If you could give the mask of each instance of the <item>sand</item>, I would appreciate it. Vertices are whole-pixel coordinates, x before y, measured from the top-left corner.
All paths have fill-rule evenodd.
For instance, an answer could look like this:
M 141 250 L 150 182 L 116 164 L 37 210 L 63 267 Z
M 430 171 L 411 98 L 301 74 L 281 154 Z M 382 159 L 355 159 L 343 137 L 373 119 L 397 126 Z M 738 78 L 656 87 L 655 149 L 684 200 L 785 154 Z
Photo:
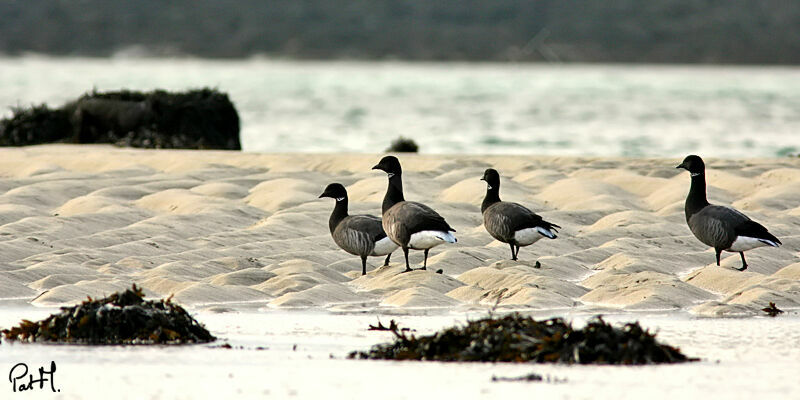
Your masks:
M 403 155 L 405 198 L 426 203 L 438 211 L 457 231 L 458 243 L 432 249 L 428 270 L 399 274 L 404 269 L 402 252 L 393 253 L 391 266 L 382 267 L 383 257 L 369 258 L 367 276 L 360 276 L 360 259 L 336 248 L 326 224 L 334 202 L 317 197 L 328 183 L 340 182 L 349 189 L 351 213 L 378 214 L 386 186 L 386 174 L 370 169 L 382 155 L 356 154 L 256 154 L 216 151 L 150 151 L 98 146 L 48 145 L 0 150 L 0 297 L 3 301 L 48 306 L 74 304 L 87 296 L 103 296 L 136 282 L 150 296 L 167 296 L 196 309 L 251 307 L 338 311 L 450 311 L 484 309 L 575 310 L 591 313 L 654 310 L 681 311 L 703 316 L 758 315 L 771 300 L 784 310 L 800 309 L 800 263 L 796 250 L 800 244 L 800 159 L 707 160 L 710 202 L 734 206 L 769 228 L 785 244 L 779 248 L 759 248 L 746 253 L 750 268 L 740 273 L 737 253 L 723 253 L 722 267 L 715 266 L 713 252 L 694 238 L 685 224 L 682 206 L 690 184 L 687 172 L 674 169 L 681 159 Z M 544 239 L 521 250 L 519 261 L 511 261 L 508 245 L 493 240 L 483 228 L 479 206 L 486 189 L 480 177 L 489 166 L 501 172 L 501 198 L 526 205 L 549 221 L 563 226 L 556 241 Z M 422 252 L 412 252 L 411 264 L 421 265 Z
M 529 395 L 573 399 L 798 398 L 800 387 L 791 372 L 798 370 L 800 288 L 797 227 L 800 222 L 800 159 L 727 160 L 707 159 L 710 201 L 735 206 L 769 228 L 785 244 L 779 248 L 759 248 L 746 253 L 750 267 L 741 273 L 738 253 L 725 253 L 721 268 L 714 264 L 714 253 L 692 237 L 683 217 L 683 202 L 689 186 L 689 174 L 675 168 L 680 159 L 402 155 L 406 198 L 432 205 L 457 231 L 458 243 L 432 249 L 428 270 L 405 273 L 402 252 L 393 253 L 391 265 L 383 267 L 383 257 L 370 257 L 367 276 L 361 276 L 361 260 L 335 247 L 326 224 L 334 201 L 317 197 L 328 183 L 339 182 L 349 188 L 351 212 L 378 214 L 386 185 L 386 174 L 370 169 L 382 155 L 265 154 L 213 151 L 151 151 L 98 146 L 49 145 L 0 149 L 0 329 L 24 319 L 36 320 L 87 297 L 103 296 L 137 283 L 148 296 L 173 296 L 221 339 L 216 344 L 178 347 L 96 347 L 1 343 L 0 366 L 6 374 L 19 361 L 36 368 L 58 362 L 57 393 L 39 389 L 26 397 L 71 399 L 250 398 L 507 398 Z M 388 332 L 367 331 L 367 325 L 394 319 L 422 335 L 493 312 L 521 310 L 538 318 L 561 316 L 579 326 L 598 312 L 614 324 L 638 320 L 661 339 L 702 361 L 680 365 L 639 367 L 386 362 L 346 360 L 347 353 L 392 339 Z M 521 203 L 563 228 L 555 240 L 544 239 L 521 250 L 519 261 L 511 261 L 508 246 L 493 240 L 481 225 L 480 204 L 486 185 L 478 179 L 489 166 L 502 174 L 501 198 Z M 550 379 L 540 383 L 492 382 L 491 376 L 516 377 L 533 372 Z M 772 301 L 787 313 L 772 319 L 759 310 Z M 412 252 L 411 263 L 420 266 L 422 252 Z M 12 393 L 8 384 L 0 393 Z

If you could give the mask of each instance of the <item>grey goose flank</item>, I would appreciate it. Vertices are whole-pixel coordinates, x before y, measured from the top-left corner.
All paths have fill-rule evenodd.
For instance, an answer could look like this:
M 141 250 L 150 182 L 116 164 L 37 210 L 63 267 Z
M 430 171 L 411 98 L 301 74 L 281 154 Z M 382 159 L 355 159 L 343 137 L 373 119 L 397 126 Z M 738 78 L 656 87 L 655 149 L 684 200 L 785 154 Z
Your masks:
M 485 228 L 493 238 L 504 243 L 508 243 L 511 249 L 511 259 L 517 261 L 520 247 L 531 245 L 543 237 L 555 240 L 557 231 L 560 226 L 544 221 L 542 217 L 534 213 L 527 208 L 517 203 L 501 201 L 499 196 L 500 176 L 496 170 L 490 168 L 485 171 L 484 176 L 480 179 L 487 182 L 487 191 L 481 206 L 481 211 L 483 215 Z
M 747 267 L 744 251 L 763 246 L 778 247 L 782 242 L 769 232 L 766 228 L 735 209 L 727 207 L 709 204 L 706 195 L 705 165 L 702 159 L 695 155 L 688 155 L 678 167 L 688 170 L 691 175 L 691 185 L 685 204 L 685 215 L 687 223 L 694 236 L 703 243 L 715 249 L 717 266 L 720 266 L 720 256 L 722 251 L 737 252 L 741 255 L 742 267 L 737 270 L 744 271 Z
M 366 264 L 367 256 L 381 256 L 386 255 L 384 266 L 389 264 L 391 253 L 399 247 L 388 238 L 383 229 L 380 218 L 370 215 L 348 215 L 348 198 L 346 189 L 340 183 L 330 183 L 319 198 L 327 197 L 334 198 L 336 203 L 329 220 L 329 228 L 334 242 L 341 248 L 351 254 L 360 256 L 362 261 L 362 275 L 366 275 Z
M 408 249 L 424 250 L 424 261 L 422 270 L 426 270 L 428 253 L 431 248 L 443 243 L 454 243 L 458 240 L 453 234 L 454 230 L 441 216 L 428 206 L 417 202 L 405 201 L 403 193 L 402 180 L 402 170 L 399 160 L 393 156 L 386 156 L 372 168 L 385 171 L 388 176 L 388 187 L 382 205 L 382 221 L 384 230 L 391 239 L 403 249 L 406 266 L 405 272 L 411 271 L 408 260 Z

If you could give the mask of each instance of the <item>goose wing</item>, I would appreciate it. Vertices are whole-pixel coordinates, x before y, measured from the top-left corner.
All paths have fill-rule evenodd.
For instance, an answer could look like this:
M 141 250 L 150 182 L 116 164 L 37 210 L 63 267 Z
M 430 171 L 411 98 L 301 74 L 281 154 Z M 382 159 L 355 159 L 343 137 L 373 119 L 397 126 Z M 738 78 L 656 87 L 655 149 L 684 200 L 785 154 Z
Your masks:
M 491 218 L 497 218 L 502 220 L 509 228 L 511 232 L 513 232 L 524 229 L 540 227 L 549 230 L 555 230 L 562 227 L 546 221 L 540 216 L 536 214 L 529 209 L 517 203 L 507 202 L 497 202 L 486 211 L 492 214 Z
M 748 226 L 752 223 L 758 224 L 742 213 L 734 209 L 728 207 L 713 205 L 709 205 L 691 216 L 689 220 L 689 226 L 694 235 L 702 242 L 712 247 L 725 249 L 729 247 L 737 237 L 737 227 L 743 227 Z
M 762 225 L 752 220 L 748 219 L 748 220 L 736 226 L 735 231 L 737 236 L 749 237 L 771 241 L 779 245 L 782 244 L 778 238 L 773 235 Z
M 346 225 L 347 229 L 352 229 L 357 231 L 366 233 L 373 241 L 377 241 L 386 237 L 387 236 L 383 229 L 381 219 L 375 216 L 369 215 L 352 215 L 348 220 Z
M 368 233 L 375 242 L 386 237 L 386 232 L 383 231 L 383 225 L 381 225 L 381 219 L 373 215 L 368 215 L 353 215 L 349 226 L 353 229 Z
M 350 216 L 342 221 L 336 228 L 332 236 L 337 245 L 349 253 L 359 255 L 367 255 L 371 253 L 374 248 L 376 241 L 386 236 L 380 224 L 380 220 L 374 217 L 370 218 L 356 215 L 357 216 Z
M 426 205 L 419 203 L 406 201 L 397 204 L 392 211 L 392 217 L 397 221 L 401 221 L 409 235 L 418 232 L 428 230 L 447 232 L 451 231 L 456 232 L 438 213 Z

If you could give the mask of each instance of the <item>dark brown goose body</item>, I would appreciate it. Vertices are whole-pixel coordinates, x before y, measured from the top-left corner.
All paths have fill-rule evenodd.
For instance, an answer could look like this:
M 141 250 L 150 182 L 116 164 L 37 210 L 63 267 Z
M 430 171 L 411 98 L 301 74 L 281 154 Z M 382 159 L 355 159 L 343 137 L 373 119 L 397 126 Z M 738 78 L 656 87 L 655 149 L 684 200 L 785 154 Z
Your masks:
M 389 265 L 391 253 L 399 247 L 389 239 L 382 227 L 381 219 L 371 215 L 348 215 L 348 200 L 345 188 L 341 184 L 335 183 L 329 185 L 319 197 L 332 197 L 337 201 L 329 220 L 329 229 L 334 242 L 341 248 L 351 254 L 360 256 L 362 261 L 362 275 L 366 275 L 366 262 L 367 256 L 387 256 L 384 265 Z
M 517 260 L 520 247 L 531 245 L 543 237 L 555 240 L 558 226 L 547 221 L 527 208 L 517 203 L 501 201 L 499 197 L 499 188 L 500 184 L 499 173 L 492 168 L 486 170 L 482 179 L 487 182 L 487 192 L 481 207 L 484 220 L 484 227 L 491 236 L 497 240 L 510 245 L 513 260 Z
M 403 249 L 406 263 L 406 272 L 411 270 L 408 260 L 408 249 L 424 250 L 424 260 L 422 270 L 426 270 L 428 253 L 431 248 L 444 243 L 454 243 L 458 240 L 452 233 L 456 231 L 435 211 L 422 203 L 405 201 L 402 186 L 402 169 L 396 157 L 392 156 L 386 156 L 373 168 L 385 171 L 389 178 L 387 191 L 382 204 L 382 219 L 383 229 L 391 240 Z
M 388 238 L 382 227 L 381 219 L 377 217 L 369 215 L 350 215 L 339 222 L 331 232 L 332 237 L 337 245 L 344 250 L 353 255 L 366 256 L 380 256 L 389 254 L 399 246 L 396 245 L 386 246 L 380 241 L 392 242 Z
M 691 185 L 685 204 L 685 215 L 687 224 L 695 237 L 703 243 L 714 248 L 716 253 L 716 262 L 719 267 L 721 251 L 737 252 L 741 255 L 742 267 L 738 270 L 743 270 L 747 268 L 744 251 L 759 247 L 766 246 L 778 247 L 782 244 L 780 240 L 769 232 L 765 227 L 733 208 L 710 204 L 707 200 L 706 193 L 705 166 L 703 160 L 695 155 L 689 155 L 677 168 L 687 169 L 691 174 Z
M 445 242 L 455 243 L 455 238 L 448 232 L 455 232 L 439 214 L 429 207 L 421 203 L 406 201 L 402 201 L 395 204 L 383 213 L 383 229 L 393 241 L 401 246 L 416 250 L 425 250 Z M 422 233 L 427 231 L 433 232 L 428 235 Z
M 712 247 L 728 250 L 732 248 L 738 237 L 747 237 L 758 238 L 771 241 L 780 244 L 779 240 L 768 232 L 766 228 L 735 209 L 716 205 L 709 205 L 692 214 L 687 214 L 687 223 L 694 236 L 703 243 Z

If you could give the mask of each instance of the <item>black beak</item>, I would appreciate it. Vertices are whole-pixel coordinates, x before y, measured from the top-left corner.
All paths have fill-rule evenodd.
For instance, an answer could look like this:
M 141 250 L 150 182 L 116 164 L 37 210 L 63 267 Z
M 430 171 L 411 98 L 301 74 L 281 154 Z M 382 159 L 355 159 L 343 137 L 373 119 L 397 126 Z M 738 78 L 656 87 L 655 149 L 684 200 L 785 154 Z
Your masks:
M 323 192 L 318 198 L 328 197 L 326 196 L 327 194 L 327 192 Z
M 374 166 L 371 168 L 374 170 L 380 170 L 382 169 L 380 165 L 381 164 L 378 164 Z
M 676 166 L 676 169 L 681 169 L 679 168 L 687 169 L 687 168 L 682 162 L 680 165 Z
M 479 180 L 486 181 L 485 177 L 481 177 L 483 178 L 479 178 L 481 179 Z

